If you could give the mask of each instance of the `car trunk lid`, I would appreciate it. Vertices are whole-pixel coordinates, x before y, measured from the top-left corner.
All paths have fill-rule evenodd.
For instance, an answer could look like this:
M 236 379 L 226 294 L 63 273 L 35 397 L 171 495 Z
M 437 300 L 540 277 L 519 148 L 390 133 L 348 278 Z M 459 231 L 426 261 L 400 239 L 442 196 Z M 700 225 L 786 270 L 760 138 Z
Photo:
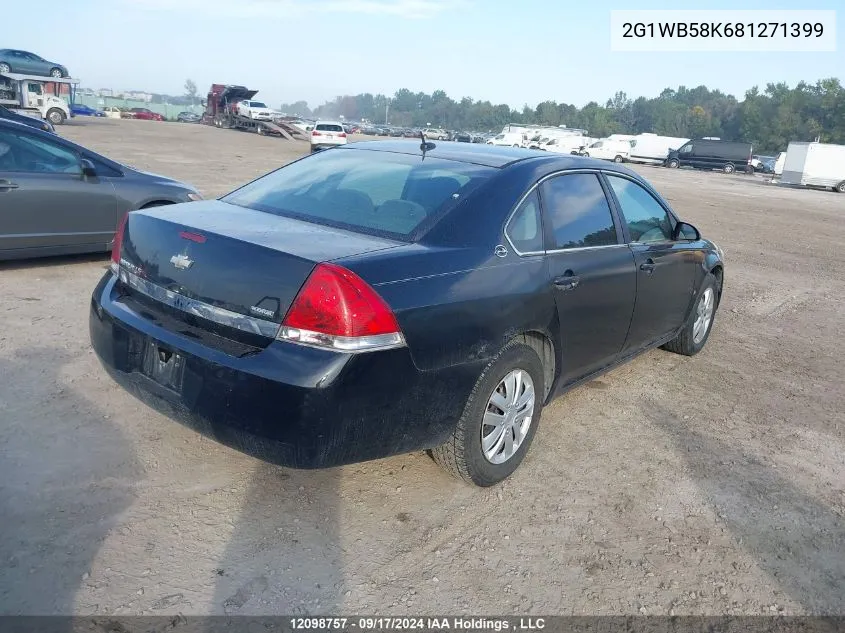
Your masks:
M 120 254 L 121 279 L 130 291 L 140 292 L 150 299 L 212 322 L 263 336 L 273 336 L 273 324 L 280 323 L 303 283 L 317 263 L 402 245 L 402 242 L 361 234 L 262 212 L 214 200 L 145 209 L 129 213 Z

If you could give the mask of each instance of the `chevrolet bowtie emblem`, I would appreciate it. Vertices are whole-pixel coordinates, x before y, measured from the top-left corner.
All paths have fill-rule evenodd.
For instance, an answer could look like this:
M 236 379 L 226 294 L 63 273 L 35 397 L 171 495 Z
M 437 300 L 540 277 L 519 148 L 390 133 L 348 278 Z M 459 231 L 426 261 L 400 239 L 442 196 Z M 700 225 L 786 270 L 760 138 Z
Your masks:
M 178 269 L 185 270 L 189 268 L 193 265 L 194 261 L 190 259 L 187 255 L 183 254 L 178 254 L 170 258 L 170 262 Z

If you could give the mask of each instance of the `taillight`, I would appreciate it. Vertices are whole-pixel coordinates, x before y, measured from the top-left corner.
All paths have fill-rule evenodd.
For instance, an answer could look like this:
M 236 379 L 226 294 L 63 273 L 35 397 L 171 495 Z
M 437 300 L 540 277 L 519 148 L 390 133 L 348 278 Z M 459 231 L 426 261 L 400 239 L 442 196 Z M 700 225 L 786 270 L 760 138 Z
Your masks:
M 344 132 L 341 132 L 338 136 L 342 138 L 346 138 L 347 136 L 348 135 Z
M 405 342 L 397 321 L 391 309 L 372 287 L 350 270 L 331 263 L 321 263 L 314 269 L 297 295 L 287 313 L 277 336 L 277 339 L 323 348 L 352 352 L 373 351 L 403 346 Z
M 128 212 L 121 220 L 119 224 L 113 240 L 113 244 L 111 254 L 111 262 L 110 266 L 112 271 L 116 274 L 118 273 L 123 236 L 128 217 Z
M 321 135 L 319 131 L 315 130 L 312 131 L 312 136 L 319 136 Z

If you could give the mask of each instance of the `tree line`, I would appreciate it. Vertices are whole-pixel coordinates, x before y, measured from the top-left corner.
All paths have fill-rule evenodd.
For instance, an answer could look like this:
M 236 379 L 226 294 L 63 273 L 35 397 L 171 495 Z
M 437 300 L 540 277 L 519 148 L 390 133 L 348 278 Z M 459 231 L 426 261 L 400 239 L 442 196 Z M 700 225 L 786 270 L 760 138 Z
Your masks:
M 416 127 L 430 126 L 467 131 L 499 131 L 506 123 L 526 123 L 587 129 L 593 137 L 604 137 L 614 133 L 635 133 L 650 132 L 663 135 L 692 138 L 712 136 L 730 140 L 751 141 L 758 153 L 772 153 L 785 150 L 790 141 L 811 141 L 817 138 L 823 142 L 845 144 L 845 89 L 838 78 L 828 78 L 813 83 L 801 82 L 791 88 L 786 83 L 768 84 L 762 92 L 757 86 L 748 90 L 741 102 L 731 95 L 705 87 L 666 89 L 656 98 L 639 97 L 632 100 L 625 92 L 618 92 L 603 105 L 593 101 L 580 108 L 571 104 L 543 101 L 533 108 L 526 104 L 520 111 L 505 104 L 494 104 L 465 97 L 457 102 L 440 89 L 430 94 L 401 89 L 392 96 L 368 93 L 340 96 L 313 109 L 304 101 L 281 105 L 281 110 L 289 114 L 325 118 L 344 118 L 348 120 Z

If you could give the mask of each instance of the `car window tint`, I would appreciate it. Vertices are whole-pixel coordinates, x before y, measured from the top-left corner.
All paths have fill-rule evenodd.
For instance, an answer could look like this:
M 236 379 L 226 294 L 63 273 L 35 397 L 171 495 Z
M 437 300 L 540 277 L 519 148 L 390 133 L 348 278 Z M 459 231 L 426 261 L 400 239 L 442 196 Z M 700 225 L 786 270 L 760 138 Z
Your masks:
M 522 202 L 508 224 L 506 229 L 508 236 L 516 249 L 522 253 L 537 252 L 543 251 L 543 236 L 538 194 L 535 190 Z
M 564 249 L 617 244 L 617 235 L 609 205 L 597 176 L 593 174 L 570 174 L 553 178 L 544 182 L 540 187 L 545 215 L 550 225 L 553 237 L 553 248 Z
M 362 150 L 339 149 L 319 153 L 286 166 L 253 182 L 223 198 L 226 202 L 263 211 L 368 233 L 387 233 L 400 238 L 406 238 L 429 216 L 456 205 L 497 170 L 492 168 L 430 157 L 421 162 L 419 156 Z
M 0 134 L 0 171 L 26 172 L 67 173 L 82 173 L 78 158 L 73 151 L 26 134 L 14 133 L 3 130 Z
M 645 188 L 630 180 L 608 174 L 607 178 L 619 202 L 621 210 L 629 229 L 631 242 L 651 242 L 666 241 L 671 239 L 673 226 L 671 219 L 665 210 Z
M 316 130 L 321 131 L 339 132 L 343 132 L 343 129 L 341 125 L 323 124 L 319 124 L 316 126 Z

